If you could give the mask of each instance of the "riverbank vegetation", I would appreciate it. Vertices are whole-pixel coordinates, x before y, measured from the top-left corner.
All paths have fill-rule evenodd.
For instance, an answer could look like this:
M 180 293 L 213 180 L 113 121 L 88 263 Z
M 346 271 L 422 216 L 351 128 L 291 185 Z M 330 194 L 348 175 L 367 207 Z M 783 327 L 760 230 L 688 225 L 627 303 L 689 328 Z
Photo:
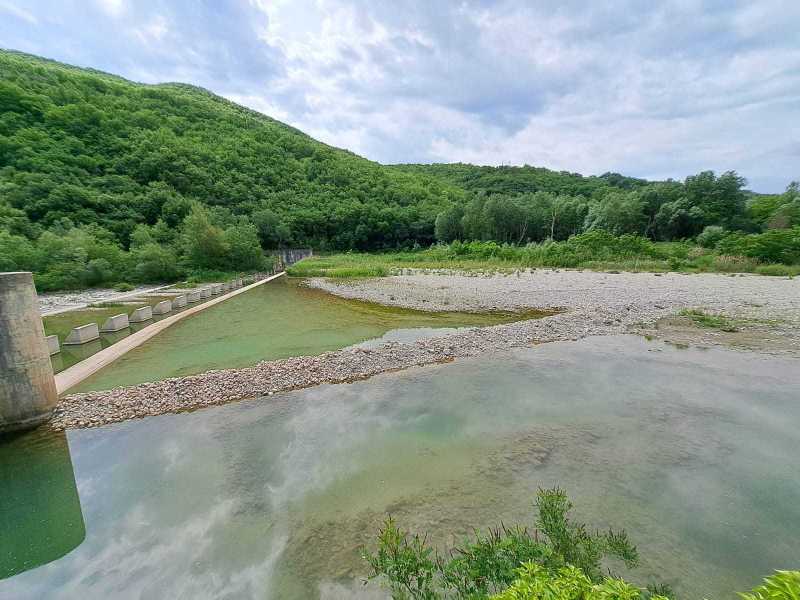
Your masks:
M 377 535 L 376 551 L 365 550 L 363 556 L 369 567 L 368 579 L 377 579 L 388 588 L 394 600 L 443 600 L 448 598 L 466 600 L 663 600 L 676 598 L 671 586 L 655 581 L 642 589 L 607 571 L 608 559 L 616 560 L 616 564 L 630 570 L 638 565 L 638 552 L 624 531 L 592 532 L 587 525 L 573 521 L 569 515 L 572 505 L 563 489 L 539 490 L 535 507 L 537 513 L 532 530 L 522 527 L 490 529 L 485 536 L 477 533 L 472 538 L 442 554 L 432 546 L 424 534 L 412 535 L 400 529 L 390 517 Z M 778 571 L 749 593 L 741 594 L 743 600 L 798 600 L 800 596 L 800 571 Z
M 0 52 L 0 270 L 33 270 L 40 290 L 75 288 L 119 282 L 170 281 L 189 276 L 264 268 L 265 252 L 282 247 L 311 247 L 320 252 L 389 252 L 354 266 L 341 256 L 334 259 L 333 275 L 381 274 L 399 263 L 457 266 L 552 266 L 646 270 L 709 270 L 791 274 L 800 271 L 800 186 L 792 182 L 783 194 L 762 195 L 745 190 L 746 180 L 733 171 L 717 175 L 707 170 L 680 181 L 653 182 L 612 173 L 594 177 L 533 167 L 482 167 L 470 165 L 381 165 L 317 141 L 287 125 L 192 86 L 180 84 L 142 85 L 90 69 L 81 69 L 16 52 Z
M 544 267 L 590 269 L 612 271 L 758 273 L 766 275 L 796 276 L 800 274 L 800 264 L 768 263 L 744 254 L 728 254 L 718 249 L 702 247 L 690 242 L 656 242 L 640 236 L 626 235 L 616 236 L 601 230 L 576 235 L 561 242 L 548 241 L 523 245 L 499 244 L 492 241 L 455 242 L 434 245 L 429 248 L 411 251 L 376 253 L 347 253 L 316 256 L 298 263 L 288 270 L 292 276 L 363 277 L 384 276 L 410 268 L 423 269 L 452 269 L 480 272 L 511 272 L 521 269 Z M 796 232 L 797 240 L 790 243 L 800 243 L 800 227 Z

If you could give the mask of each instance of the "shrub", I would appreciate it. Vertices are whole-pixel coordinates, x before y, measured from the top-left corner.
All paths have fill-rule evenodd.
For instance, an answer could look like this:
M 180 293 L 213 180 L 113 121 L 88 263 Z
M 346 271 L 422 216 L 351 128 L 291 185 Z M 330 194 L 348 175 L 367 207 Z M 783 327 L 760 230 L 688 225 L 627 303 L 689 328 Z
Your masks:
M 89 261 L 86 270 L 86 283 L 89 285 L 97 285 L 112 279 L 113 275 L 112 267 L 109 261 L 103 258 L 98 258 Z
M 754 260 L 743 256 L 727 255 L 721 255 L 714 258 L 712 265 L 714 271 L 734 273 L 751 272 L 755 271 L 758 263 Z
M 725 237 L 726 233 L 723 227 L 714 225 L 710 225 L 705 227 L 703 231 L 697 236 L 697 243 L 704 248 L 714 248 L 717 244 L 720 241 Z
M 553 600 L 637 600 L 642 597 L 642 590 L 620 579 L 607 577 L 601 582 L 595 584 L 578 568 L 571 566 L 563 567 L 554 572 L 549 571 L 534 563 L 525 563 L 517 571 L 518 577 L 510 588 L 499 594 L 492 596 L 490 600 L 538 600 L 542 599 Z M 649 600 L 666 600 L 664 596 L 652 595 Z
M 132 251 L 131 256 L 134 265 L 133 269 L 136 280 L 146 282 L 174 281 L 180 273 L 174 253 L 157 243 L 148 243 L 143 246 Z
M 739 593 L 740 597 L 744 600 L 800 600 L 800 571 L 776 571 L 773 575 L 766 577 L 762 585 L 755 588 L 750 593 Z
M 396 598 L 434 599 L 441 598 L 483 598 L 490 594 L 499 592 L 513 584 L 521 564 L 529 563 L 553 572 L 569 567 L 577 569 L 589 582 L 602 582 L 601 563 L 605 557 L 612 556 L 622 560 L 630 568 L 638 563 L 637 549 L 630 543 L 624 531 L 590 532 L 585 524 L 573 522 L 567 515 L 572 507 L 564 491 L 557 489 L 538 491 L 536 505 L 537 509 L 536 530 L 532 533 L 521 527 L 490 530 L 485 537 L 478 535 L 442 556 L 429 545 L 425 536 L 411 536 L 398 528 L 392 518 L 387 519 L 378 536 L 378 548 L 376 553 L 363 552 L 370 569 L 369 578 L 382 578 Z

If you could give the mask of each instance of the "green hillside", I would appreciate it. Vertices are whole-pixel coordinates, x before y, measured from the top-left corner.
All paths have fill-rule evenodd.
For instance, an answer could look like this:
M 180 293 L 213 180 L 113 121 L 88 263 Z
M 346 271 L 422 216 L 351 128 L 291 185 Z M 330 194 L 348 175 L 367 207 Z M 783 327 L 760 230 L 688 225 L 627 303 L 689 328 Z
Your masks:
M 0 196 L 5 204 L 23 211 L 34 226 L 47 228 L 67 216 L 75 225 L 98 223 L 127 246 L 134 227 L 140 223 L 155 225 L 160 218 L 173 227 L 183 218 L 189 200 L 212 207 L 223 221 L 264 211 L 275 213 L 261 216 L 274 225 L 274 244 L 289 236 L 294 244 L 339 248 L 373 248 L 417 241 L 424 244 L 433 241 L 433 219 L 448 197 L 458 197 L 461 192 L 432 178 L 402 173 L 316 141 L 296 129 L 192 86 L 177 84 L 142 85 L 96 71 L 77 68 L 15 52 L 0 52 Z
M 452 164 L 409 164 L 393 165 L 393 168 L 403 172 L 432 176 L 472 192 L 511 195 L 543 191 L 557 194 L 580 195 L 590 198 L 600 198 L 612 190 L 631 190 L 644 187 L 648 184 L 646 180 L 628 177 L 613 173 L 608 173 L 601 176 L 584 176 L 578 173 L 560 172 L 540 167 L 526 166 L 479 166 L 461 163 Z
M 744 190 L 745 180 L 733 171 L 718 176 L 708 170 L 680 181 L 650 182 L 613 173 L 590 177 L 535 167 L 484 167 L 464 164 L 382 165 L 317 141 L 291 127 L 203 90 L 186 84 L 143 85 L 90 69 L 82 69 L 12 51 L 0 51 L 0 270 L 34 270 L 40 289 L 66 288 L 126 281 L 162 281 L 184 276 L 215 277 L 222 272 L 259 269 L 266 265 L 264 251 L 281 246 L 311 246 L 318 250 L 408 250 L 442 242 L 478 240 L 518 245 L 565 239 L 599 229 L 615 236 L 629 234 L 661 241 L 699 239 L 706 247 L 762 262 L 800 262 L 800 188 L 794 183 L 783 195 L 755 196 Z

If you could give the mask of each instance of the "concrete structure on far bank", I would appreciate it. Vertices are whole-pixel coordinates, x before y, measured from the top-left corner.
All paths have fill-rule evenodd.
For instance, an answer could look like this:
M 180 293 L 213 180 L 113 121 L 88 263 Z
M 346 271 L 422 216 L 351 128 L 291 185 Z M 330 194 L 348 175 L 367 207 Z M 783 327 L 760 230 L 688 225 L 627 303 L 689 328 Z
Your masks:
M 31 273 L 27 272 L 0 273 L 0 433 L 34 427 L 49 419 L 58 399 L 48 348 L 39 311 L 38 300 Z

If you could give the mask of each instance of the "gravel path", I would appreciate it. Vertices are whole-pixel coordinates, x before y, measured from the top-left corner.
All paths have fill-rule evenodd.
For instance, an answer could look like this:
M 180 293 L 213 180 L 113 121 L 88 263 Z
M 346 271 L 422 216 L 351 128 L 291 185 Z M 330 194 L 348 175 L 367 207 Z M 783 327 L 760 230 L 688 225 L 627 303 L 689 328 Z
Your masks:
M 55 428 L 88 427 L 145 416 L 186 410 L 326 383 L 337 383 L 361 379 L 383 372 L 552 341 L 574 340 L 591 335 L 619 334 L 671 315 L 683 308 L 697 307 L 743 317 L 778 320 L 785 325 L 790 353 L 798 351 L 800 324 L 800 279 L 749 276 L 610 273 L 539 270 L 518 275 L 482 277 L 453 274 L 416 274 L 350 282 L 314 279 L 308 284 L 342 296 L 426 310 L 518 310 L 526 308 L 561 308 L 564 312 L 550 317 L 469 330 L 408 344 L 390 343 L 374 349 L 345 349 L 312 357 L 298 357 L 262 363 L 249 368 L 216 371 L 108 391 L 67 396 L 58 404 L 53 421 Z

